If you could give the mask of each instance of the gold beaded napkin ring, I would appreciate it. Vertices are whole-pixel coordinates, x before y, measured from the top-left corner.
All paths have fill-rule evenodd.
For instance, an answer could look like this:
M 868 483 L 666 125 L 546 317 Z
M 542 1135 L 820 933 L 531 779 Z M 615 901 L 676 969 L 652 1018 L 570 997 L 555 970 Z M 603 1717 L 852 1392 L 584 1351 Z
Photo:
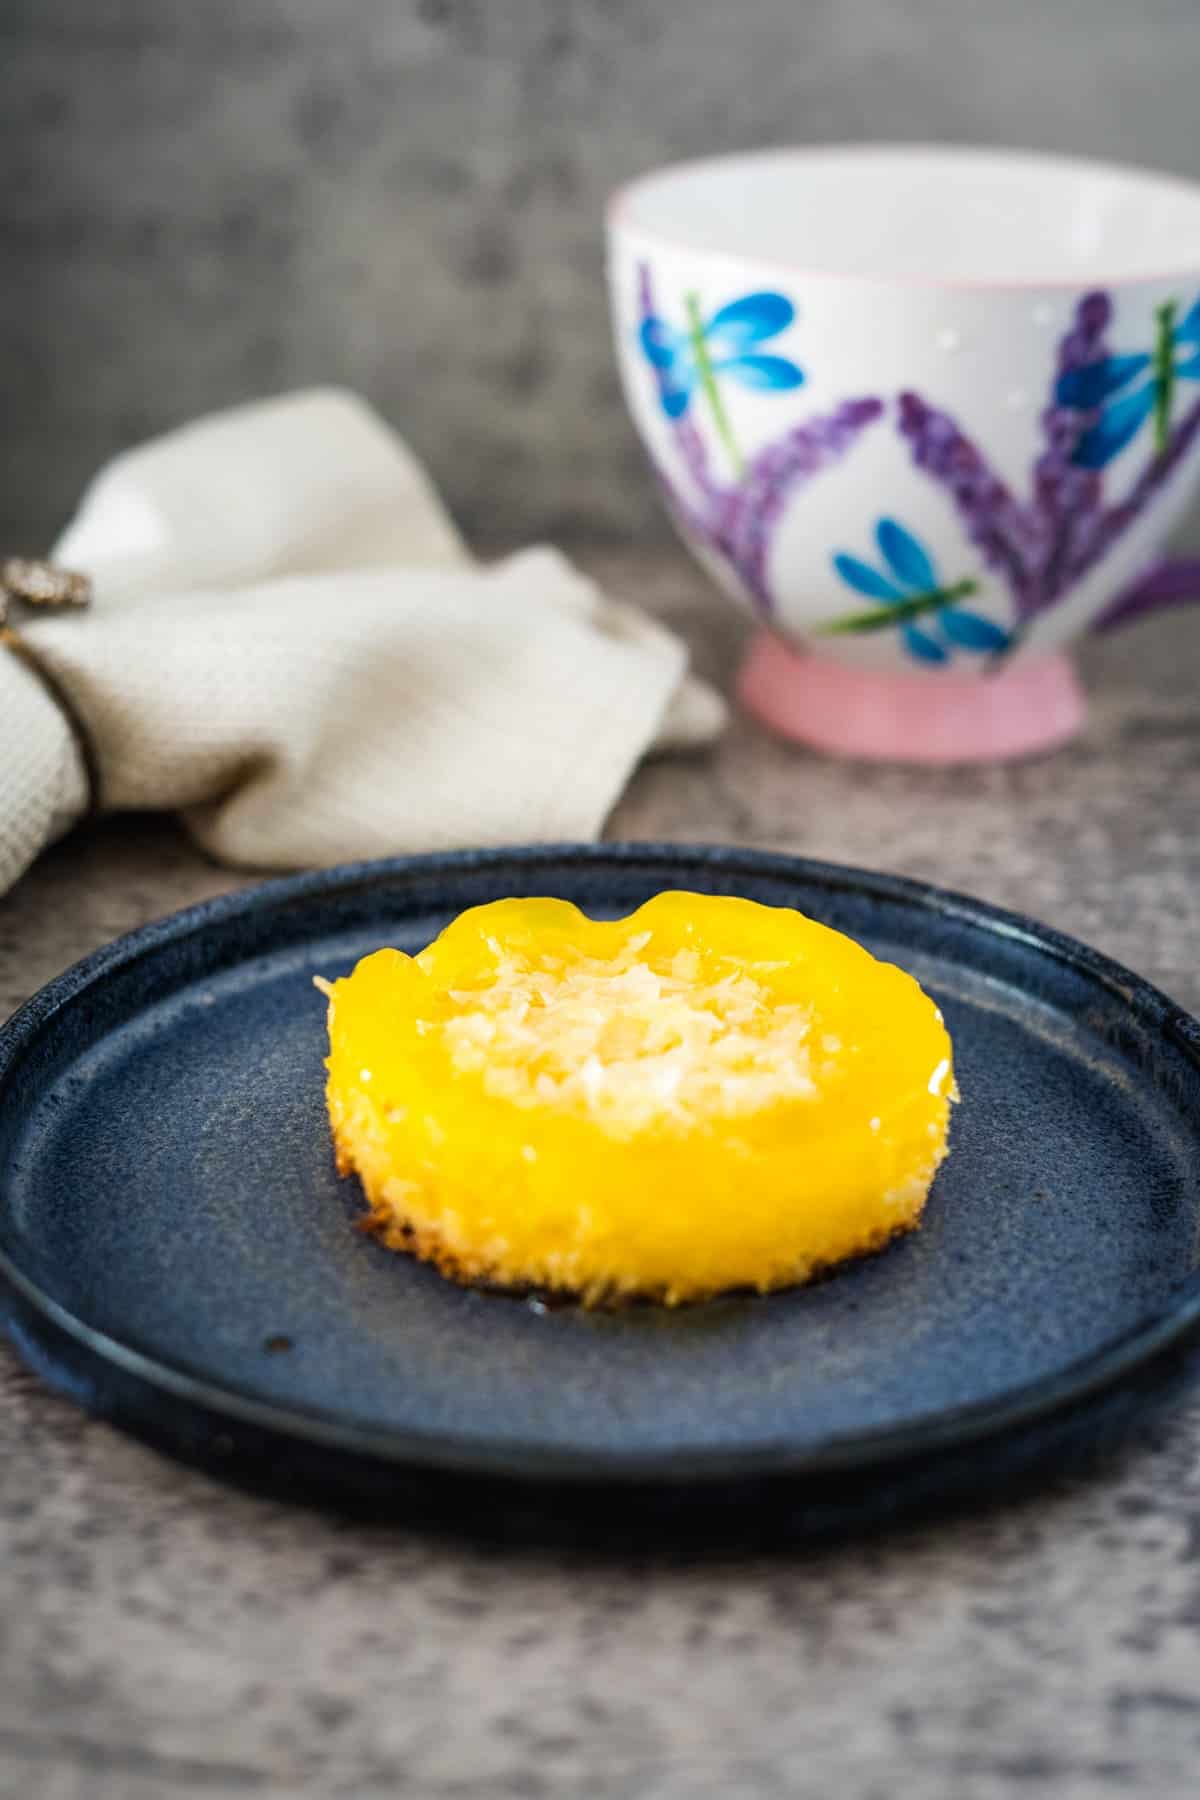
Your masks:
M 60 567 L 44 559 L 9 557 L 0 562 L 0 646 L 10 649 L 36 678 L 62 711 L 77 745 L 87 781 L 90 811 L 96 808 L 98 797 L 98 767 L 91 740 L 74 708 L 55 677 L 45 668 L 12 622 L 13 604 L 40 610 L 82 610 L 90 604 L 93 586 L 87 575 Z

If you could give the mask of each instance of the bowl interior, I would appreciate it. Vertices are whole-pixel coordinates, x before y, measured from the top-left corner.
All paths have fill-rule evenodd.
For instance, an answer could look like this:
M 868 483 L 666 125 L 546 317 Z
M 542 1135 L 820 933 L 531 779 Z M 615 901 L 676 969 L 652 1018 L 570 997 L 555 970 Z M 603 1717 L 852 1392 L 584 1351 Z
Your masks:
M 1115 282 L 1200 270 L 1200 186 L 1174 177 L 1092 161 L 997 150 L 891 146 L 777 150 L 705 160 L 658 169 L 627 187 L 614 202 L 614 223 L 668 243 L 824 273 L 953 282 L 1111 285 Z

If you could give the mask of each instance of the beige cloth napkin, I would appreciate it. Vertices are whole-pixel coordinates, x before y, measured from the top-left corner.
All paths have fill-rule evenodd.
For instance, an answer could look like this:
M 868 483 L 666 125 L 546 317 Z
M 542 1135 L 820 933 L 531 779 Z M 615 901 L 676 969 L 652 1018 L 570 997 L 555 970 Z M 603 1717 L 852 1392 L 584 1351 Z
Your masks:
M 177 808 L 204 847 L 228 863 L 278 869 L 432 848 L 592 838 L 646 751 L 705 743 L 722 729 L 723 702 L 686 673 L 687 652 L 676 638 L 633 608 L 606 599 L 555 550 L 535 547 L 485 567 L 471 561 L 423 471 L 397 437 L 359 399 L 338 390 L 315 390 L 213 416 L 121 456 L 95 479 L 53 557 L 93 576 L 96 597 L 91 612 L 26 621 L 20 631 L 34 658 L 68 700 L 95 751 L 104 808 Z M 36 675 L 0 646 L 0 892 L 86 807 L 87 779 L 68 721 Z

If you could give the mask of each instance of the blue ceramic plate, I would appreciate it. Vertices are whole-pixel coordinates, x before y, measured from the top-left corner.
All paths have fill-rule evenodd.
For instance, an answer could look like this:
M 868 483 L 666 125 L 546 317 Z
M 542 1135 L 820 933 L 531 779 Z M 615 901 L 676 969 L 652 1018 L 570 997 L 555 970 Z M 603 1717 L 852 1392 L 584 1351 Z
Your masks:
M 184 1456 L 297 1491 L 490 1510 L 507 1502 L 614 1518 L 631 1498 L 638 1515 L 775 1506 L 801 1528 L 851 1520 L 926 1498 L 981 1489 L 1114 1435 L 1178 1374 L 1200 1314 L 1200 1028 L 1155 990 L 1093 952 L 1019 918 L 903 880 L 748 851 L 605 845 L 406 859 L 289 879 L 204 905 L 118 942 L 53 982 L 0 1031 L 0 1268 L 5 1326 L 27 1361 L 89 1408 Z M 809 1289 L 682 1309 L 593 1313 L 461 1289 L 356 1232 L 357 1186 L 335 1178 L 323 1105 L 324 1008 L 310 977 L 338 975 L 379 944 L 419 949 L 462 907 L 508 894 L 559 894 L 600 915 L 623 913 L 665 886 L 734 894 L 801 908 L 911 970 L 938 998 L 954 1038 L 961 1093 L 951 1150 L 917 1234 Z

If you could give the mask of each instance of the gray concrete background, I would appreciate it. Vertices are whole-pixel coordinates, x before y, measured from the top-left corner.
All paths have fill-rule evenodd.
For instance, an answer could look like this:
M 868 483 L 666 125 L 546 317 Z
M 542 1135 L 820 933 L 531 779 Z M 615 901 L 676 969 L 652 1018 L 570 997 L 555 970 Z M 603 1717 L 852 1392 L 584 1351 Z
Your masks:
M 773 142 L 874 137 L 1008 142 L 1131 158 L 1200 177 L 1195 102 L 1200 46 L 1198 0 L 869 0 L 229 0 L 0 0 L 0 535 L 36 547 L 62 522 L 86 474 L 113 449 L 203 410 L 313 380 L 345 380 L 370 396 L 426 456 L 468 530 L 480 538 L 649 536 L 663 529 L 612 376 L 601 268 L 601 205 L 611 186 L 662 158 Z

